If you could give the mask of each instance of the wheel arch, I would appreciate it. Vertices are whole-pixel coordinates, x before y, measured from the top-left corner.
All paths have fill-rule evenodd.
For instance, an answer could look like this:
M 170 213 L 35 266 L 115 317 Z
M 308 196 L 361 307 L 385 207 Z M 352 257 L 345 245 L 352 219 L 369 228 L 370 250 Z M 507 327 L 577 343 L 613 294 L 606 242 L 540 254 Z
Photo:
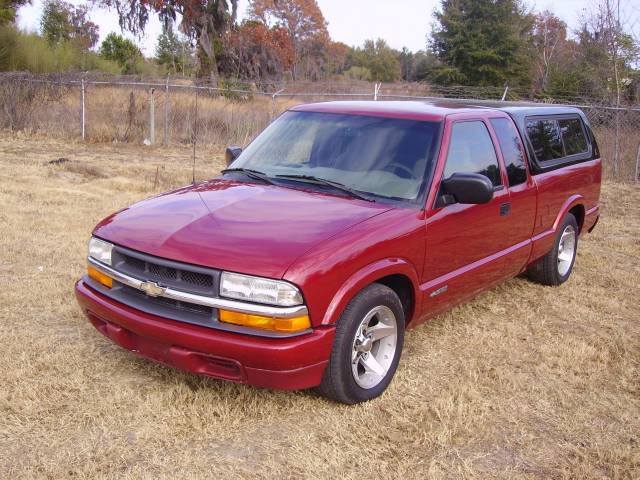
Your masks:
M 582 195 L 576 194 L 567 199 L 560 209 L 553 225 L 553 231 L 556 232 L 560 226 L 564 218 L 568 213 L 572 213 L 577 220 L 579 233 L 581 233 L 584 222 L 586 210 L 584 204 L 584 199 Z
M 386 286 L 395 292 L 399 299 L 402 305 L 405 317 L 405 326 L 411 323 L 414 317 L 416 297 L 411 280 L 405 274 L 392 274 L 381 278 L 371 283 L 378 283 Z
M 334 296 L 327 309 L 321 323 L 323 325 L 331 325 L 336 323 L 339 319 L 347 305 L 355 295 L 367 286 L 373 283 L 380 283 L 392 289 L 399 297 L 404 309 L 406 326 L 410 324 L 419 310 L 419 304 L 420 296 L 418 274 L 412 264 L 402 258 L 388 258 L 370 264 L 355 272 L 340 288 Z
M 578 226 L 578 233 L 581 233 L 583 228 L 585 216 L 585 208 L 583 204 L 580 203 L 569 209 L 568 213 L 573 214 L 577 222 Z

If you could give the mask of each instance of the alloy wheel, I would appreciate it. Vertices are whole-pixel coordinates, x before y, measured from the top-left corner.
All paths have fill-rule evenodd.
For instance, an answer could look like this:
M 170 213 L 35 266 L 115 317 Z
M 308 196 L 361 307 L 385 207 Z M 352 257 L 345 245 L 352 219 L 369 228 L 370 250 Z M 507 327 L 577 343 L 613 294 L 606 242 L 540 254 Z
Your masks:
M 386 306 L 382 305 L 375 307 L 366 314 L 358 327 L 353 341 L 351 361 L 353 377 L 357 385 L 364 389 L 370 389 L 379 384 L 386 376 L 395 358 L 398 333 L 397 320 L 392 310 Z
M 564 277 L 570 269 L 573 262 L 576 250 L 576 231 L 572 225 L 567 225 L 562 233 L 559 243 L 558 248 L 557 263 L 558 273 Z

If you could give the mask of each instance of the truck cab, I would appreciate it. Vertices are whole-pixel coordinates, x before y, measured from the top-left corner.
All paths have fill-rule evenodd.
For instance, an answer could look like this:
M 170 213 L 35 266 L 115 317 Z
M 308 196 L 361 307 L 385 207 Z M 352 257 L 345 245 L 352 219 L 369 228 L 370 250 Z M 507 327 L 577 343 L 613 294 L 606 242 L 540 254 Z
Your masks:
M 217 177 L 137 203 L 106 218 L 96 226 L 89 243 L 88 272 L 75 284 L 78 302 L 96 329 L 121 346 L 147 358 L 202 375 L 264 387 L 294 389 L 314 387 L 325 396 L 350 405 L 380 396 L 390 383 L 399 364 L 406 330 L 506 279 L 524 273 L 537 282 L 558 287 L 569 279 L 575 262 L 579 236 L 593 229 L 598 219 L 601 165 L 597 144 L 584 114 L 575 108 L 410 102 L 330 102 L 296 106 L 269 125 L 245 150 L 229 149 L 230 165 Z
M 551 249 L 556 229 L 564 216 L 571 212 L 576 219 L 579 231 L 591 229 L 599 215 L 598 203 L 600 187 L 601 168 L 597 144 L 584 115 L 580 110 L 567 107 L 509 107 L 497 109 L 486 108 L 471 112 L 455 113 L 447 116 L 443 140 L 448 147 L 441 152 L 436 173 L 441 185 L 432 189 L 433 197 L 428 200 L 427 231 L 427 251 L 425 267 L 425 282 L 431 292 L 427 299 L 430 314 L 449 307 L 451 301 L 467 298 L 506 277 L 514 276 L 526 270 L 537 271 L 536 261 Z M 490 178 L 494 193 L 492 199 L 485 204 L 473 205 L 456 202 L 450 205 L 443 201 L 444 183 L 455 173 L 478 173 Z M 451 295 L 445 299 L 431 293 L 452 287 Z M 554 139 L 560 143 L 551 152 L 549 145 Z M 564 277 L 546 281 L 556 284 L 563 283 Z M 442 252 L 458 251 L 456 258 Z

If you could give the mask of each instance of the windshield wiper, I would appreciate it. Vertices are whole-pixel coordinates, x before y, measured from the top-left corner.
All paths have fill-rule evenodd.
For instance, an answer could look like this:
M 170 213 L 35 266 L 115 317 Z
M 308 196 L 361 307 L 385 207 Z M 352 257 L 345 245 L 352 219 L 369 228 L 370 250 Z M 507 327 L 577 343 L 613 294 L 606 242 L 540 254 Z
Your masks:
M 237 172 L 242 173 L 249 177 L 253 179 L 257 179 L 269 184 L 275 185 L 276 183 L 263 172 L 257 170 L 244 168 L 228 168 L 230 169 L 225 169 L 221 171 L 222 174 L 229 173 Z
M 326 179 L 310 175 L 296 174 L 281 174 L 276 176 L 277 178 L 281 178 L 301 181 L 329 186 L 335 189 L 348 194 L 353 197 L 371 202 L 375 202 L 375 200 L 364 195 L 341 183 Z

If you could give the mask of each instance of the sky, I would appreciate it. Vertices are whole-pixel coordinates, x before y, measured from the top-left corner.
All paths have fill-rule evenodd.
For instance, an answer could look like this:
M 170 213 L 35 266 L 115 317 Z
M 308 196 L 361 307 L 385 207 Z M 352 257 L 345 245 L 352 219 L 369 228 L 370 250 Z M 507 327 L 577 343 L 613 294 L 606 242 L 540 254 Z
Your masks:
M 385 0 L 317 0 L 328 24 L 329 33 L 334 41 L 339 41 L 351 46 L 361 46 L 365 40 L 380 37 L 385 39 L 391 47 L 398 49 L 406 47 L 413 51 L 425 49 L 427 36 L 431 29 L 434 9 L 440 4 L 440 0 L 396 0 L 392 2 Z M 593 0 L 525 0 L 527 6 L 536 11 L 550 10 L 565 21 L 571 29 L 578 26 L 581 14 L 593 8 Z M 118 23 L 117 14 L 113 11 L 95 8 L 90 13 L 91 20 L 99 25 L 101 41 L 109 32 L 121 33 Z M 38 30 L 43 0 L 33 0 L 33 4 L 22 8 L 18 13 L 18 23 L 20 27 L 29 30 Z M 138 43 L 146 56 L 153 56 L 157 37 L 161 29 L 159 21 L 154 16 L 143 38 L 134 40 Z M 638 19 L 636 26 L 640 29 L 640 8 L 637 4 L 638 0 L 621 0 L 623 18 L 631 16 Z M 248 0 L 239 0 L 239 19 L 245 18 Z M 74 4 L 84 3 L 79 0 L 70 0 Z

